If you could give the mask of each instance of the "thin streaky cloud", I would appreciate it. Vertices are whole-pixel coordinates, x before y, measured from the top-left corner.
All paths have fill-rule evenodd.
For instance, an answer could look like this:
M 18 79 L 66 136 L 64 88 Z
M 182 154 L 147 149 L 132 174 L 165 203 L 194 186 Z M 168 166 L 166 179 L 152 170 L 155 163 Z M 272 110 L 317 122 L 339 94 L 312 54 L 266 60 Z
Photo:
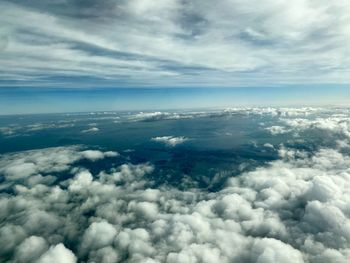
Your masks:
M 225 0 L 214 4 L 210 1 L 188 1 L 172 0 L 160 1 L 142 0 L 120 1 L 78 1 L 74 0 L 58 1 L 19 1 L 1 1 L 0 6 L 0 21 L 2 25 L 0 32 L 0 62 L 1 86 L 13 86 L 18 82 L 33 85 L 44 82 L 47 87 L 56 83 L 55 78 L 66 77 L 95 77 L 97 87 L 112 83 L 116 86 L 215 86 L 235 86 L 308 83 L 349 83 L 349 70 L 350 4 L 344 0 L 335 2 L 306 0 L 288 1 L 257 1 Z M 66 81 L 72 86 L 79 81 Z

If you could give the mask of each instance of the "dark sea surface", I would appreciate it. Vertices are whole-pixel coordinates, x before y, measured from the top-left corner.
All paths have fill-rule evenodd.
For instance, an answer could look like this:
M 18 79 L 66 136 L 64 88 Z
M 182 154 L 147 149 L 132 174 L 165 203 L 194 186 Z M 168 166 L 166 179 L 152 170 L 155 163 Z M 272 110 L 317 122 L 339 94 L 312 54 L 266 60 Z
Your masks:
M 185 116 L 172 118 L 172 116 L 155 118 L 132 118 L 139 113 L 97 112 L 98 113 L 30 115 L 0 116 L 0 123 L 3 132 L 0 136 L 0 153 L 4 153 L 52 147 L 75 145 L 83 145 L 89 148 L 123 152 L 123 158 L 133 163 L 152 162 L 156 167 L 156 173 L 152 175 L 157 183 L 179 184 L 184 176 L 191 178 L 198 187 L 208 187 L 214 190 L 225 181 L 228 176 L 236 175 L 247 169 L 251 169 L 266 162 L 277 158 L 277 152 L 262 145 L 266 143 L 278 146 L 285 138 L 272 136 L 263 128 L 263 122 L 272 121 L 270 117 L 247 115 L 241 113 L 229 114 L 223 114 L 219 112 L 186 112 Z M 186 137 L 186 141 L 174 147 L 168 146 L 150 139 L 162 136 Z M 83 132 L 96 126 L 99 130 L 95 132 Z

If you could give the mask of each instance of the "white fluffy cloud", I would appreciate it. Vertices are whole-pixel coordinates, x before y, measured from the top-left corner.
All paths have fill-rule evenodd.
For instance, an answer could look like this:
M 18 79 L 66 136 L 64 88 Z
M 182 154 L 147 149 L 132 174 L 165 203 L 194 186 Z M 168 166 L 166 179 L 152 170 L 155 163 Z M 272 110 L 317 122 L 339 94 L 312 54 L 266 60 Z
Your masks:
M 172 136 L 160 136 L 162 137 L 157 137 L 151 138 L 152 141 L 164 143 L 166 145 L 172 147 L 174 147 L 178 145 L 183 143 L 189 139 L 187 138 L 182 136 L 178 137 Z
M 172 119 L 189 118 L 186 115 L 177 113 L 162 112 L 156 111 L 158 112 L 141 112 L 131 116 L 130 118 L 131 120 L 140 121 L 150 121 L 161 120 Z
M 75 255 L 62 244 L 58 244 L 58 245 L 52 247 L 39 258 L 38 261 L 40 263 L 76 263 L 77 261 Z
M 70 165 L 82 159 L 87 159 L 91 161 L 96 161 L 108 157 L 115 157 L 119 155 L 117 152 L 111 151 L 102 152 L 98 150 L 87 150 L 79 151 L 79 146 L 74 146 L 70 147 L 64 147 L 48 148 L 43 151 L 35 150 L 24 153 L 17 153 L 4 156 L 0 161 L 0 172 L 7 178 L 11 180 L 29 179 L 35 179 L 31 176 L 36 175 L 36 179 L 40 179 L 45 180 L 45 178 L 39 176 L 42 173 L 52 173 L 65 171 L 69 169 Z
M 102 222 L 93 222 L 86 230 L 84 234 L 81 246 L 81 252 L 83 253 L 87 253 L 91 251 L 92 250 L 97 250 L 101 248 L 107 247 L 112 244 L 117 233 L 117 231 L 112 225 L 105 221 L 100 221 Z
M 279 126 L 275 125 L 276 126 L 267 127 L 266 130 L 268 130 L 272 135 L 283 134 L 288 132 L 288 130 L 286 130 L 283 126 Z
M 301 132 L 312 130 L 321 130 L 329 133 L 335 135 L 341 136 L 346 138 L 350 138 L 350 122 L 348 116 L 348 109 L 319 109 L 313 112 L 304 111 L 305 115 L 302 115 L 300 111 L 298 115 L 292 114 L 278 114 L 275 116 L 279 117 L 279 121 L 281 125 L 275 125 L 264 128 L 267 130 L 273 135 L 288 133 L 292 133 L 297 134 Z M 326 117 L 321 115 L 326 113 Z
M 44 238 L 36 236 L 31 236 L 27 238 L 16 248 L 16 258 L 18 262 L 32 262 L 34 261 L 42 255 L 48 248 L 47 244 Z
M 84 130 L 82 130 L 82 133 L 95 133 L 100 131 L 100 129 L 96 127 L 94 127 Z
M 76 160 L 88 157 L 92 160 L 116 155 L 116 153 L 85 150 L 75 147 L 52 148 L 4 155 L 0 157 L 1 170 L 4 180 L 1 184 L 8 193 L 0 195 L 0 247 L 0 261 L 11 260 L 15 262 L 65 262 L 190 262 L 270 262 L 310 263 L 333 262 L 344 263 L 350 261 L 350 170 L 350 156 L 340 148 L 321 148 L 313 153 L 280 146 L 280 158 L 265 165 L 228 179 L 227 184 L 219 191 L 210 193 L 200 189 L 180 190 L 175 187 L 165 185 L 154 189 L 148 175 L 158 168 L 150 164 L 124 164 L 118 167 L 93 173 L 84 167 L 76 167 Z M 70 175 L 58 183 L 42 180 L 34 184 L 28 179 L 37 177 L 37 173 L 48 174 L 53 171 L 59 171 Z M 32 163 L 25 169 L 8 169 L 22 163 Z
M 100 151 L 96 150 L 86 150 L 80 153 L 87 159 L 94 161 L 99 160 L 104 158 L 104 153 Z

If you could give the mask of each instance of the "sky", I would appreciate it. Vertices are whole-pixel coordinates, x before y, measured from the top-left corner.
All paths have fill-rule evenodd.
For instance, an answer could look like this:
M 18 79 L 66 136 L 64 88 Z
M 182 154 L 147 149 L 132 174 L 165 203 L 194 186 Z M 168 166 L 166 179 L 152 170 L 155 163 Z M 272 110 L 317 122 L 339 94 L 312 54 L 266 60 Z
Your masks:
M 332 107 L 337 106 L 347 106 L 350 99 L 350 89 L 346 86 L 321 86 L 309 87 L 302 86 L 294 87 L 272 87 L 226 88 L 121 88 L 116 89 L 112 88 L 81 88 L 77 89 L 51 88 L 0 88 L 0 115 L 17 114 L 55 113 L 68 112 L 113 111 L 151 111 L 158 110 L 162 111 L 173 110 L 188 110 L 192 109 L 205 110 L 220 109 L 236 107 L 266 107 L 273 106 L 278 107 L 293 106 L 328 106 Z
M 245 104 L 263 103 L 254 100 L 254 96 L 259 97 L 261 92 L 269 88 L 268 94 L 280 87 L 286 91 L 283 101 L 288 100 L 290 88 L 302 98 L 312 91 L 315 99 L 324 104 L 325 89 L 333 89 L 334 93 L 327 103 L 343 103 L 349 96 L 337 91 L 346 89 L 350 81 L 350 3 L 346 0 L 331 1 L 321 0 L 265 0 L 224 0 L 220 1 L 198 0 L 42 0 L 27 1 L 23 0 L 3 1 L 0 4 L 0 87 L 4 101 L 9 101 L 15 92 L 5 92 L 12 88 L 25 89 L 33 92 L 29 99 L 37 94 L 36 89 L 83 89 L 87 91 L 125 88 L 141 90 L 184 88 L 190 91 L 197 88 L 209 91 L 207 96 L 211 96 L 211 89 L 217 88 L 217 96 L 222 97 L 227 93 L 222 88 L 239 89 L 248 88 L 253 100 L 246 99 Z M 100 108 L 97 102 L 90 108 Z M 216 106 L 226 104 L 219 100 Z M 295 103 L 293 95 L 289 103 Z M 202 97 L 200 90 L 196 96 Z M 32 111 L 42 111 L 33 107 Z M 134 96 L 140 96 L 142 90 Z M 273 95 L 270 103 L 274 103 Z

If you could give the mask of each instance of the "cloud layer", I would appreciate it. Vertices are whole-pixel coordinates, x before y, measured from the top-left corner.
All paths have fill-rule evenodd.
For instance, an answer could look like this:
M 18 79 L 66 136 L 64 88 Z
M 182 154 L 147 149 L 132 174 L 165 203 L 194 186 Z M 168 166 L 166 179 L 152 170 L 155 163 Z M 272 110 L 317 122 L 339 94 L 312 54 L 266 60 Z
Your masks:
M 344 144 L 333 148 L 321 148 L 313 153 L 281 146 L 279 150 L 280 159 L 269 163 L 254 170 L 229 179 L 222 190 L 210 193 L 199 189 L 180 190 L 174 187 L 164 185 L 159 188 L 152 188 L 153 183 L 146 175 L 150 174 L 157 168 L 149 163 L 136 164 L 126 163 L 111 169 L 90 172 L 80 160 L 91 162 L 105 159 L 111 163 L 118 153 L 83 149 L 77 146 L 42 149 L 2 155 L 0 159 L 0 173 L 4 178 L 0 185 L 3 192 L 0 196 L 0 244 L 1 248 L 0 257 L 1 261 L 20 262 L 163 262 L 171 263 L 202 262 L 284 262 L 288 263 L 309 262 L 348 262 L 350 258 L 350 170 L 350 157 L 345 153 Z
M 30 6 L 26 0 L 1 1 L 0 61 L 1 85 L 35 85 L 56 86 L 60 84 L 73 85 L 96 85 L 141 86 L 228 86 L 315 83 L 349 83 L 349 47 L 350 5 L 347 0 L 327 1 L 301 0 L 293 1 L 225 0 L 214 4 L 210 1 L 196 0 L 189 1 L 175 0 L 156 1 L 144 0 L 99 1 L 95 0 L 83 1 L 72 0 L 62 1 L 31 1 Z
M 8 119 L 0 129 L 0 133 L 6 137 L 11 137 L 21 135 L 33 134 L 39 131 L 74 128 L 82 126 L 81 133 L 94 134 L 102 131 L 97 125 L 112 122 L 116 124 L 131 122 L 150 122 L 170 120 L 175 120 L 201 118 L 209 117 L 210 118 L 219 118 L 224 116 L 237 115 L 249 115 L 275 117 L 282 117 L 291 118 L 312 116 L 320 113 L 337 114 L 333 117 L 342 118 L 348 114 L 348 110 L 343 108 L 339 110 L 323 108 L 313 108 L 309 107 L 301 108 L 260 107 L 241 107 L 237 108 L 230 108 L 214 110 L 196 111 L 185 111 L 181 110 L 169 112 L 165 111 L 131 112 L 126 113 L 114 111 L 102 112 L 73 113 L 65 114 L 56 114 L 57 120 L 55 121 L 43 118 L 35 119 L 34 115 L 27 116 L 26 121 L 35 124 L 18 124 L 22 122 L 17 119 Z M 284 121 L 282 124 L 285 125 Z

